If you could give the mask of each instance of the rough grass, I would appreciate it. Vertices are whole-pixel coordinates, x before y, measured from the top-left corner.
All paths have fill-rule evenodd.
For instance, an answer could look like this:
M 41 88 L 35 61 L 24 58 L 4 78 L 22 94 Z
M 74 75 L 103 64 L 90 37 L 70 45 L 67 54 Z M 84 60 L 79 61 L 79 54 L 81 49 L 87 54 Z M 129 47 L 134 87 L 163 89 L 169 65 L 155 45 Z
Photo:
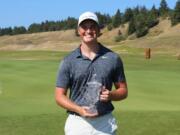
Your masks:
M 0 135 L 64 135 L 63 128 L 66 117 L 66 111 L 57 106 L 54 100 L 54 91 L 56 76 L 60 59 L 66 54 L 59 52 L 26 52 L 11 52 L 16 54 L 12 57 L 9 57 L 9 52 L 0 52 L 0 128 Z M 152 59 L 148 60 L 144 59 L 143 55 L 133 54 L 121 54 L 122 59 L 123 59 L 128 83 L 129 93 L 129 97 L 125 100 L 121 102 L 114 102 L 115 107 L 114 114 L 117 119 L 118 127 L 117 135 L 121 134 L 126 135 L 134 134 L 135 135 L 180 135 L 180 102 L 179 93 L 180 84 L 179 82 L 180 78 L 179 73 L 180 61 L 175 58 L 176 57 L 161 55 L 153 55 Z M 28 59 L 32 55 L 32 60 L 21 60 L 27 57 L 28 54 Z M 56 55 L 51 56 L 52 53 Z

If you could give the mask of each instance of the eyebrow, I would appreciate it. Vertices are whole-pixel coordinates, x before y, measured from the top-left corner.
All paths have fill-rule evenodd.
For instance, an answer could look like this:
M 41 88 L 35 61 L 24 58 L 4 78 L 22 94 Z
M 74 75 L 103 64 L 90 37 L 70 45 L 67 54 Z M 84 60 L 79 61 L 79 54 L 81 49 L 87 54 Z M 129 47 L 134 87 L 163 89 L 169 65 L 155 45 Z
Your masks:
M 94 23 L 87 23 L 89 24 L 84 23 L 80 24 L 81 28 L 83 26 L 96 26 L 96 23 L 92 22 Z

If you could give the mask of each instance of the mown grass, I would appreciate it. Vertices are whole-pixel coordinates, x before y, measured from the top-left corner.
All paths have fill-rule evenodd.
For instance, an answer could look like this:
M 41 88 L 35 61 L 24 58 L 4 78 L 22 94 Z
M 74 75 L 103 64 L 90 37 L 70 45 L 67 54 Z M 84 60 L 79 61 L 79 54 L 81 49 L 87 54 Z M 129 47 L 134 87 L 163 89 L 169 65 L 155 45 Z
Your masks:
M 13 52 L 13 57 L 9 56 L 9 52 L 0 52 L 0 135 L 64 135 L 63 129 L 64 123 L 67 115 L 65 111 L 56 105 L 54 98 L 54 90 L 57 72 L 61 58 L 68 53 L 54 52 L 47 51 L 45 52 Z M 144 59 L 143 54 L 133 54 L 120 54 L 124 62 L 125 71 L 128 83 L 129 95 L 127 99 L 121 102 L 114 102 L 115 107 L 114 114 L 117 119 L 119 129 L 118 127 L 117 135 L 128 135 L 132 134 L 137 135 L 180 135 L 180 100 L 179 96 L 180 92 L 179 90 L 180 86 L 179 79 L 180 81 L 180 61 L 175 58 L 176 57 L 161 55 L 153 55 L 151 60 Z
M 62 59 L 66 54 L 67 56 L 68 52 L 64 52 L 52 51 L 0 51 L 0 60 L 53 60 Z

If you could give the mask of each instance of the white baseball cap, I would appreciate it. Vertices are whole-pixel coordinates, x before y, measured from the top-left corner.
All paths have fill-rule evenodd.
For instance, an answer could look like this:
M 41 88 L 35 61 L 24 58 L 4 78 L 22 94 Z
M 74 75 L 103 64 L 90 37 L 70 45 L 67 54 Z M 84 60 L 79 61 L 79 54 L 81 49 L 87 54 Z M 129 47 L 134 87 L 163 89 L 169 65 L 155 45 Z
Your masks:
M 97 15 L 95 13 L 91 12 L 87 11 L 89 12 L 84 12 L 84 13 L 80 15 L 78 22 L 78 27 L 80 24 L 81 23 L 85 20 L 89 20 L 88 19 L 95 21 L 99 26 L 99 23 Z

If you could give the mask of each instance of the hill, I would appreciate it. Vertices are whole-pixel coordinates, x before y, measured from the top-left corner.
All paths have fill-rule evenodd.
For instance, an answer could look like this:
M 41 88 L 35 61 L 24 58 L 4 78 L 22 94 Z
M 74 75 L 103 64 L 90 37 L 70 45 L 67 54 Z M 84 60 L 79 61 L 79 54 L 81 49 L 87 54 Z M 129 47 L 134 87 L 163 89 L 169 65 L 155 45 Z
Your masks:
M 12 36 L 4 36 L 0 37 L 0 50 L 54 50 L 65 51 L 70 50 L 76 47 L 77 42 L 79 41 L 79 37 L 76 37 L 74 34 L 74 30 L 69 30 L 65 31 L 47 32 L 29 34 L 25 34 Z
M 176 54 L 180 54 L 180 33 L 179 35 L 180 29 L 180 24 L 177 25 L 173 27 L 171 27 L 170 20 L 166 19 L 167 20 L 160 20 L 160 23 L 156 26 L 150 29 L 149 33 L 144 37 L 140 38 L 137 38 L 133 35 L 129 36 L 126 41 L 119 42 L 115 42 L 114 39 L 116 35 L 117 35 L 120 30 L 123 35 L 126 35 L 126 31 L 128 26 L 128 24 L 126 24 L 110 31 L 108 31 L 106 27 L 102 31 L 101 30 L 102 34 L 99 38 L 99 41 L 105 44 L 109 47 L 114 49 L 125 50 L 125 52 L 127 52 L 133 48 L 141 49 L 146 48 L 151 48 L 155 50 L 156 52 L 163 53 L 172 52 Z M 75 48 L 80 44 L 79 37 L 75 36 L 75 34 L 74 30 L 68 30 L 64 31 L 48 32 L 39 33 L 27 34 L 11 36 L 1 36 L 0 39 L 0 50 L 46 50 L 63 51 L 67 51 L 71 50 Z

